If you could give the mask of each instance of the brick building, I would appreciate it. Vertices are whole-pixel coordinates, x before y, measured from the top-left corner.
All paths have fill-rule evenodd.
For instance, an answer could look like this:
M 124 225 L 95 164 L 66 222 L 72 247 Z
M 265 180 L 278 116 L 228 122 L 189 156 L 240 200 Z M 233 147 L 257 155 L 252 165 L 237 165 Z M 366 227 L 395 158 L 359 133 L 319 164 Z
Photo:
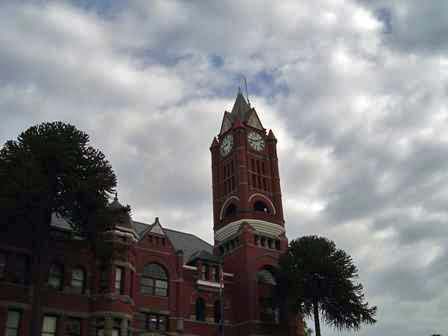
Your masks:
M 285 233 L 276 148 L 277 141 L 272 131 L 267 132 L 255 111 L 239 92 L 232 110 L 225 112 L 219 134 L 213 140 L 211 147 L 214 226 L 214 246 L 192 234 L 168 229 L 157 217 L 152 225 L 133 221 L 116 198 L 110 205 L 117 218 L 101 235 L 101 239 L 94 246 L 75 234 L 66 221 L 54 214 L 46 269 L 40 269 L 46 280 L 46 285 L 41 289 L 42 315 L 42 335 L 100 336 L 151 335 L 220 335 L 221 330 L 224 335 L 302 335 L 303 325 L 293 317 L 280 314 L 279 303 L 275 296 L 275 271 L 279 255 L 286 250 L 288 243 Z M 32 303 L 35 292 L 30 279 L 33 261 L 30 236 L 11 231 L 0 238 L 0 329 L 6 336 L 29 335 Z

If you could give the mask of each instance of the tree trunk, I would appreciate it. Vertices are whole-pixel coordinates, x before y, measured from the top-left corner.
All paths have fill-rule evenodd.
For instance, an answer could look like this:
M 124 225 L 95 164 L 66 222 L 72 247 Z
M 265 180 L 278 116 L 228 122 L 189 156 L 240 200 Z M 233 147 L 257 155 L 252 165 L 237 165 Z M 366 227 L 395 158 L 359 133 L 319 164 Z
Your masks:
M 45 252 L 48 244 L 51 221 L 51 215 L 45 214 L 43 218 L 42 222 L 37 221 L 33 221 L 32 254 L 33 252 L 32 261 L 32 275 L 31 275 L 33 290 L 30 336 L 41 336 L 42 320 L 42 290 L 45 280 L 44 274 L 46 274 L 45 270 L 47 270 L 46 263 L 47 260 Z
M 321 336 L 320 328 L 319 315 L 318 302 L 316 298 L 313 303 L 314 314 L 315 328 L 316 336 Z

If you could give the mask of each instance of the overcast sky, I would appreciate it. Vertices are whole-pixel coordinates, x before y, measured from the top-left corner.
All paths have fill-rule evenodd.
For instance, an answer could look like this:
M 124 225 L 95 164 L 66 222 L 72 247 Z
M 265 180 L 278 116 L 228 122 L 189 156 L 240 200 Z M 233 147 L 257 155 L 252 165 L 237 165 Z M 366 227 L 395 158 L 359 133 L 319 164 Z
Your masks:
M 209 144 L 218 132 L 224 110 L 231 110 L 242 73 L 247 77 L 249 96 L 265 127 L 273 129 L 278 138 L 279 160 L 288 238 L 311 234 L 325 235 L 354 257 L 370 303 L 378 306 L 378 324 L 360 330 L 359 335 L 378 336 L 448 334 L 448 123 L 447 116 L 448 68 L 448 1 L 413 0 L 393 1 L 317 0 L 245 1 L 92 1 L 0 1 L 0 143 L 13 138 L 31 125 L 44 121 L 61 120 L 72 123 L 89 134 L 93 145 L 100 148 L 111 162 L 119 181 L 118 189 L 121 202 L 131 204 L 134 219 L 151 223 L 157 215 L 165 227 L 192 232 L 212 242 L 211 174 Z M 325 335 L 340 335 L 337 331 L 325 330 Z

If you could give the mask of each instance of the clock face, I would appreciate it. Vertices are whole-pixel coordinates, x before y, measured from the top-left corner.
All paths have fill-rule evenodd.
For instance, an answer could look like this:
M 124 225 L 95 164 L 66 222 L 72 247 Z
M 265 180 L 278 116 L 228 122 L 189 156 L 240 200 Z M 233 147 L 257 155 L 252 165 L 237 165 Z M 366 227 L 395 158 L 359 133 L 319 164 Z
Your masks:
M 233 146 L 233 136 L 230 134 L 229 134 L 225 136 L 221 143 L 220 150 L 220 152 L 222 156 L 226 156 L 231 150 Z
M 263 137 L 258 133 L 254 132 L 250 132 L 247 137 L 249 145 L 255 150 L 258 151 L 262 151 L 264 148 L 265 147 L 265 143 Z

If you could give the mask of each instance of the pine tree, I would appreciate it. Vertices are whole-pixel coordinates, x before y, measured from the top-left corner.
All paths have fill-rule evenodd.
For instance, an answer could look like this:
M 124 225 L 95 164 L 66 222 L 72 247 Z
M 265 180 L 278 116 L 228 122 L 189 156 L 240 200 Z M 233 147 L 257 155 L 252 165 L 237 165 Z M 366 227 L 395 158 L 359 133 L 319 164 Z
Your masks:
M 17 140 L 7 141 L 0 151 L 0 211 L 2 215 L 0 230 L 7 234 L 13 231 L 19 231 L 31 235 L 33 258 L 32 263 L 34 292 L 32 305 L 33 310 L 31 330 L 32 335 L 40 335 L 41 314 L 40 291 L 44 282 L 41 270 L 47 267 L 46 249 L 48 245 L 52 214 L 56 213 L 68 220 L 74 229 L 89 238 L 94 238 L 98 223 L 105 219 L 109 195 L 115 191 L 116 177 L 109 163 L 100 151 L 90 146 L 88 135 L 69 124 L 61 122 L 48 122 L 31 127 L 19 135 Z

